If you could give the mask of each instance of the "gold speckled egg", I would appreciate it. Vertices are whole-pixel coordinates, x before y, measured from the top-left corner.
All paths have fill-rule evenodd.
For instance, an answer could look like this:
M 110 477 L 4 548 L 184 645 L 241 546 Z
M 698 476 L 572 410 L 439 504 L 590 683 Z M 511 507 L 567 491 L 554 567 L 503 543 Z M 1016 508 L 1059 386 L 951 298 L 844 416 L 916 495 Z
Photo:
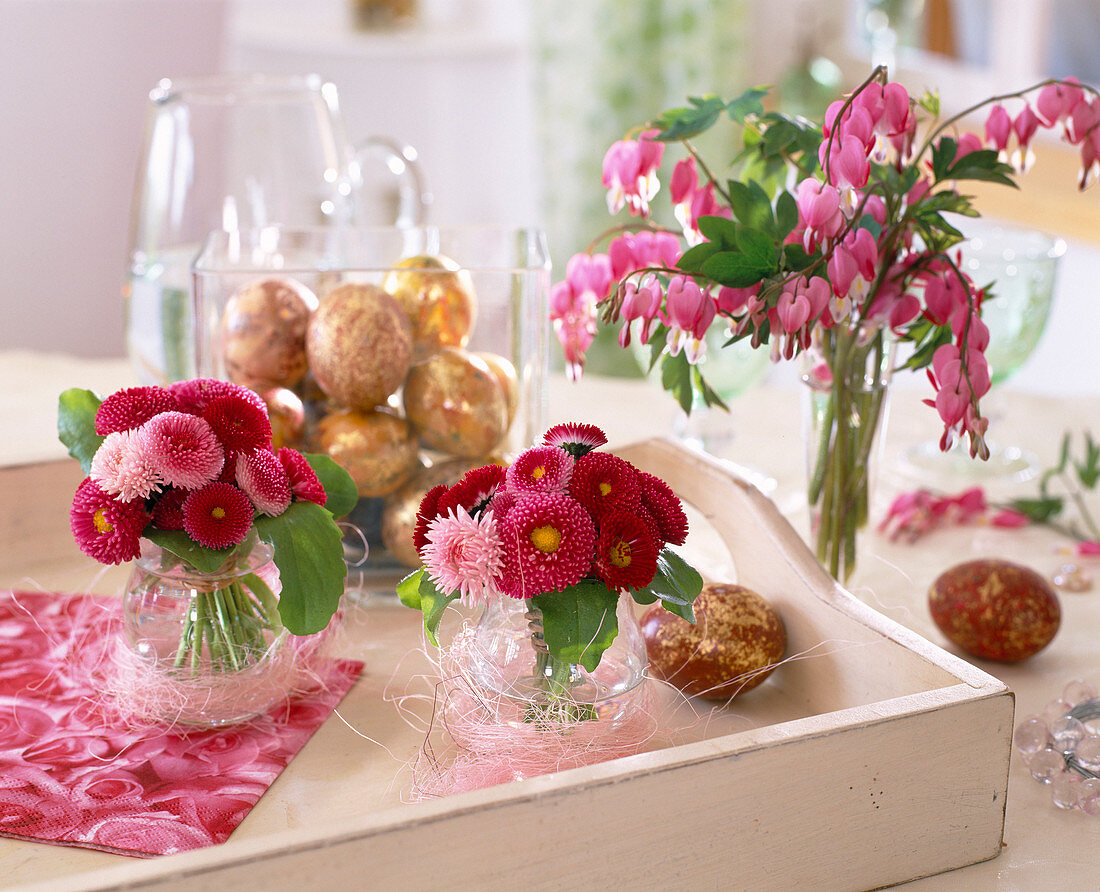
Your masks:
M 297 393 L 287 388 L 272 388 L 261 392 L 260 395 L 267 407 L 272 429 L 272 443 L 275 449 L 284 447 L 299 448 L 302 442 L 305 425 L 305 412 L 304 403 Z
M 317 298 L 308 288 L 292 279 L 273 277 L 249 283 L 234 293 L 227 303 L 222 318 L 223 349 L 226 372 L 231 381 L 259 390 L 278 386 L 289 387 L 301 380 L 308 368 L 305 343 L 306 330 L 312 313 L 317 307 Z
M 515 367 L 511 361 L 505 357 L 491 352 L 478 352 L 476 355 L 483 359 L 496 377 L 505 396 L 507 411 L 507 423 L 506 427 L 510 429 L 518 408 L 519 398 L 519 386 L 518 377 Z
M 333 400 L 344 407 L 365 410 L 381 404 L 400 386 L 408 370 L 411 359 L 412 332 L 405 313 L 393 298 L 377 286 L 357 283 L 344 283 L 328 293 L 312 316 L 306 335 L 306 347 L 310 369 L 319 386 Z
M 484 360 L 474 354 L 458 348 L 445 348 L 426 360 L 412 365 L 403 392 L 405 413 L 425 446 L 454 456 L 473 457 L 487 454 L 499 443 L 507 429 L 507 407 L 504 394 L 495 375 Z
M 423 359 L 445 346 L 464 347 L 467 343 L 476 318 L 476 296 L 470 275 L 453 261 L 443 256 L 418 255 L 400 260 L 384 279 L 383 288 L 395 298 L 409 317 L 413 329 L 414 359 Z
M 416 515 L 423 497 L 429 489 L 441 484 L 450 486 L 456 483 L 466 471 L 478 466 L 481 462 L 465 459 L 451 459 L 427 467 L 423 467 L 395 492 L 386 497 L 382 512 L 381 533 L 384 545 L 397 560 L 410 567 L 417 567 L 421 562 L 413 545 Z
M 407 481 L 419 466 L 416 436 L 406 421 L 388 410 L 372 410 L 362 411 L 341 409 L 324 416 L 314 432 L 316 447 L 346 469 L 356 484 L 359 495 L 365 497 L 378 497 L 390 494 Z
M 785 626 L 776 610 L 759 594 L 740 585 L 711 583 L 704 586 L 693 607 L 697 621 L 694 625 L 656 605 L 646 611 L 641 621 L 651 667 L 655 675 L 687 693 L 709 699 L 728 700 L 756 687 L 769 676 L 784 654 L 787 641 Z

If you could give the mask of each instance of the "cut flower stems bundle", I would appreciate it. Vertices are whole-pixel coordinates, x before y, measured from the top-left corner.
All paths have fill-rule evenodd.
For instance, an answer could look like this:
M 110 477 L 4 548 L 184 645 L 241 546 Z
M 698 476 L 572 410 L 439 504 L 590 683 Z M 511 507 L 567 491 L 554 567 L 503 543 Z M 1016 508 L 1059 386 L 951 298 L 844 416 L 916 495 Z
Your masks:
M 724 404 L 703 376 L 707 330 L 719 325 L 728 345 L 747 338 L 753 347 L 768 348 L 774 360 L 804 357 L 804 377 L 820 396 L 817 456 L 809 463 L 818 557 L 835 577 L 848 576 L 855 564 L 855 531 L 866 522 L 867 464 L 884 401 L 876 395 L 894 370 L 889 360 L 897 343 L 905 346 L 903 369 L 926 369 L 934 394 L 928 401 L 943 422 L 941 449 L 965 438 L 972 457 L 988 458 L 980 401 L 991 385 L 985 351 L 990 333 L 981 319 L 982 302 L 997 283 L 973 282 L 959 266 L 962 235 L 950 215 L 980 216 L 964 185 L 975 180 L 1011 186 L 1032 162 L 1031 141 L 1039 128 L 1057 128 L 1082 154 L 1081 189 L 1100 172 L 1100 93 L 1072 79 L 1053 79 L 983 101 L 952 117 L 941 118 L 938 94 L 913 98 L 880 67 L 852 92 L 829 105 L 821 124 L 764 109 L 765 88 L 753 88 L 731 101 L 707 95 L 663 114 L 610 147 L 603 161 L 603 183 L 613 215 L 625 208 L 633 219 L 609 229 L 567 264 L 565 279 L 551 290 L 550 312 L 571 375 L 579 377 L 599 320 L 619 327 L 619 343 L 627 348 L 635 337 L 651 348 L 651 368 L 660 365 L 662 384 L 688 412 L 697 396 L 709 406 Z M 692 141 L 724 118 L 740 128 L 741 142 L 729 172 L 705 161 Z M 679 226 L 671 229 L 654 221 L 651 207 L 660 190 L 659 170 L 670 143 L 683 150 L 669 174 L 668 196 Z M 963 119 L 984 109 L 987 113 L 983 134 L 959 131 Z
M 702 588 L 702 577 L 668 545 L 685 543 L 688 521 L 678 498 L 663 481 L 598 448 L 606 443 L 605 434 L 593 425 L 570 423 L 551 428 L 541 444 L 522 452 L 507 469 L 493 464 L 469 471 L 454 487 L 438 486 L 426 493 L 417 515 L 414 541 L 424 565 L 397 586 L 402 603 L 422 611 L 427 638 L 433 645 L 444 610 L 453 601 L 488 607 L 501 598 L 523 602 L 530 625 L 531 680 L 538 693 L 523 711 L 523 722 L 555 727 L 598 718 L 595 705 L 576 695 L 585 673 L 594 673 L 619 632 L 616 610 L 621 590 L 643 605 L 661 600 L 666 608 L 694 623 L 692 604 Z
M 165 387 L 144 386 L 123 389 L 102 400 L 88 390 L 70 389 L 59 400 L 59 437 L 87 474 L 73 498 L 69 521 L 77 544 L 88 555 L 108 565 L 134 560 L 147 581 L 171 578 L 192 595 L 170 666 L 182 678 L 237 672 L 256 664 L 268 650 L 267 636 L 315 634 L 325 628 L 338 607 L 346 573 L 339 530 L 334 518 L 348 513 L 357 496 L 349 474 L 325 456 L 304 455 L 289 448 L 273 449 L 270 420 L 263 402 L 247 388 L 214 379 L 194 379 Z M 278 572 L 263 572 L 270 559 Z

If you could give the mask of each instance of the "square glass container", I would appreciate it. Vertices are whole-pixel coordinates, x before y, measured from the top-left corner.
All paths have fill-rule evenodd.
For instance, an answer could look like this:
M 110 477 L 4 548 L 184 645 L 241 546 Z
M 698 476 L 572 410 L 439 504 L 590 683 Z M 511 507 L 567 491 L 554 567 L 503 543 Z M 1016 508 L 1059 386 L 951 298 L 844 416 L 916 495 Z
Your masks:
M 361 497 L 349 520 L 364 533 L 367 556 L 357 535 L 348 537 L 349 561 L 359 562 L 370 589 L 393 592 L 388 583 L 419 563 L 411 539 L 420 497 L 435 484 L 456 482 L 467 469 L 500 461 L 531 444 L 543 431 L 548 350 L 547 300 L 551 265 L 543 235 L 537 230 L 477 227 L 264 229 L 211 233 L 193 266 L 198 375 L 232 380 L 255 389 L 268 405 L 277 444 L 329 455 L 351 473 Z

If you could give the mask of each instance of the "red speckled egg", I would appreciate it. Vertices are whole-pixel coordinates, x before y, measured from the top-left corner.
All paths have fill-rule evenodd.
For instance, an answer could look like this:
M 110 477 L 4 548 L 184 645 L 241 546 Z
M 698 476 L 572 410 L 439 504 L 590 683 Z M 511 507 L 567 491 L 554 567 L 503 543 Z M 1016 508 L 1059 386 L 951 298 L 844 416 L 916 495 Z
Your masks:
M 780 616 L 763 597 L 742 585 L 710 583 L 704 586 L 694 605 L 697 623 L 693 625 L 657 604 L 646 611 L 641 622 L 651 669 L 654 675 L 687 693 L 709 699 L 728 700 L 755 687 L 764 681 L 781 659 L 786 648 L 786 631 Z
M 929 592 L 929 607 L 932 618 L 947 638 L 968 654 L 985 659 L 1004 662 L 1017 662 L 1032 656 L 1044 648 L 1054 637 L 1060 625 L 1060 604 L 1052 588 L 1043 577 L 1029 568 L 998 559 L 981 559 L 959 564 L 942 573 L 933 583 Z

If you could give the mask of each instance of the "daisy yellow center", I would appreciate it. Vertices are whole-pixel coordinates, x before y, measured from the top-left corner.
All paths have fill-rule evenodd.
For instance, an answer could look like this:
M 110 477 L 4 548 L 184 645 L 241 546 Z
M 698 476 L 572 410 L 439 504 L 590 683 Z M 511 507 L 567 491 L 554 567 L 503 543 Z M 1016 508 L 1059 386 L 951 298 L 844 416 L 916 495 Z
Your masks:
M 547 525 L 534 528 L 530 534 L 530 540 L 535 547 L 543 553 L 550 554 L 556 551 L 560 545 L 562 537 L 561 532 L 553 526 Z
M 606 497 L 612 492 L 612 487 L 610 483 L 606 482 L 601 482 L 598 487 L 601 494 Z
M 622 569 L 630 566 L 632 555 L 631 544 L 625 540 L 619 539 L 612 548 L 609 555 L 611 563 L 616 567 Z
M 546 471 L 545 466 L 539 466 L 534 468 L 531 475 L 534 480 L 540 480 L 545 475 Z
M 211 511 L 211 515 L 214 519 L 219 520 L 223 519 L 225 517 L 226 513 L 225 509 L 219 506 L 215 506 Z
M 95 528 L 98 533 L 103 534 L 111 532 L 113 528 L 112 524 L 107 519 L 105 509 L 99 509 L 94 512 L 92 519 Z

